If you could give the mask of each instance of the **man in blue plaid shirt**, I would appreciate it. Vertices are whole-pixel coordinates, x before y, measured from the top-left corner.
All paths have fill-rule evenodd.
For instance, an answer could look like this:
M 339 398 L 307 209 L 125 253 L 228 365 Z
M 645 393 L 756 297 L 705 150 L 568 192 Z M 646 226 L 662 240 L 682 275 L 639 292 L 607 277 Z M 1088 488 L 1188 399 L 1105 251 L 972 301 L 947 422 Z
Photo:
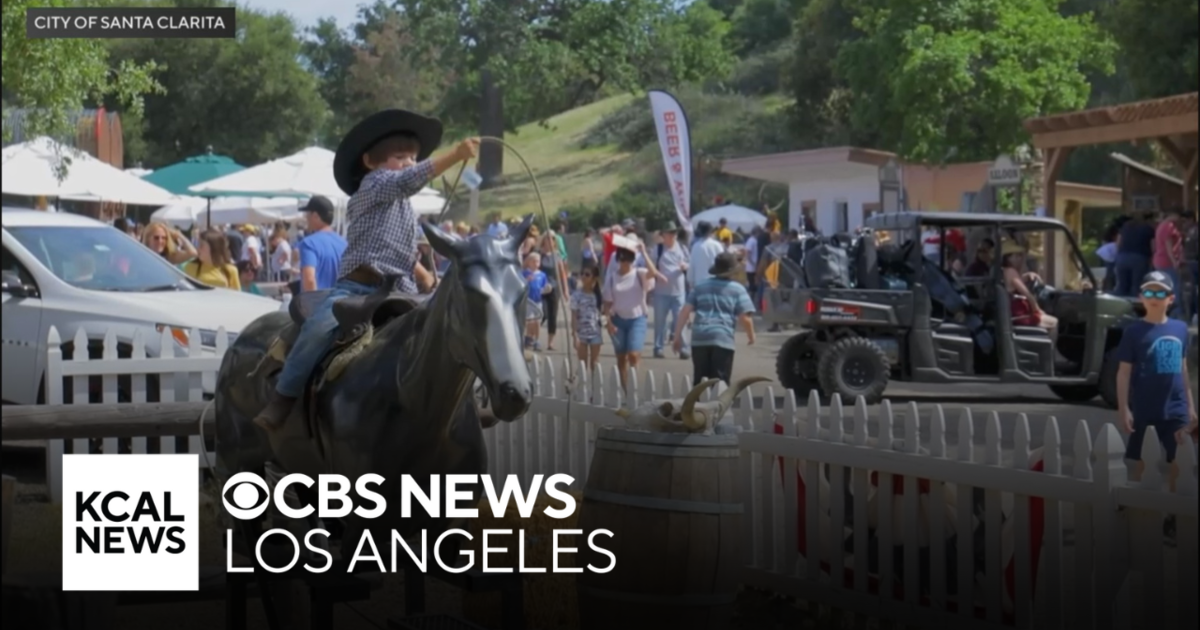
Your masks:
M 283 425 L 316 366 L 331 347 L 337 327 L 332 304 L 343 298 L 376 292 L 389 276 L 399 278 L 393 290 L 412 293 L 433 288 L 434 275 L 418 263 L 418 220 L 408 198 L 457 163 L 468 161 L 476 157 L 480 140 L 474 138 L 461 141 L 452 152 L 429 158 L 440 143 L 443 129 L 440 121 L 402 110 L 388 110 L 376 114 L 355 126 L 340 143 L 334 162 L 334 174 L 340 188 L 351 196 L 347 206 L 347 246 L 338 269 L 338 281 L 322 304 L 305 321 L 281 371 L 273 398 L 253 421 L 268 432 Z

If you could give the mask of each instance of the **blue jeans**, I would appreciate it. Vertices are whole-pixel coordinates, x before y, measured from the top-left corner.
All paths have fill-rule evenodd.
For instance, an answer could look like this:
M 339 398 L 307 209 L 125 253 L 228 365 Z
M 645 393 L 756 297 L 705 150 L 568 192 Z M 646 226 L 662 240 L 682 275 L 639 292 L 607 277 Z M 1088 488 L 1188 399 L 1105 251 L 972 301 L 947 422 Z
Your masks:
M 678 324 L 678 317 L 685 301 L 685 295 L 666 295 L 654 293 L 654 315 L 655 319 L 654 330 L 654 352 L 658 354 L 662 353 L 669 334 L 668 330 L 673 331 Z M 688 346 L 685 335 L 682 341 L 682 351 L 687 352 Z M 668 314 L 670 318 L 670 329 L 667 328 Z
M 295 343 L 291 348 L 276 384 L 276 392 L 280 395 L 290 397 L 299 397 L 304 391 L 306 385 L 317 365 L 330 349 L 334 340 L 338 325 L 333 313 L 333 303 L 348 297 L 371 294 L 378 288 L 346 280 L 339 280 L 325 299 L 304 322 Z
M 1150 258 L 1140 254 L 1130 252 L 1118 253 L 1118 255 L 1114 265 L 1117 277 L 1116 289 L 1114 293 L 1121 296 L 1130 297 L 1137 295 L 1143 277 L 1151 270 Z
M 620 355 L 635 352 L 640 352 L 644 345 L 647 329 L 647 319 L 645 315 L 636 318 L 628 319 L 613 315 L 611 320 L 616 329 L 616 333 L 612 335 L 615 354 Z

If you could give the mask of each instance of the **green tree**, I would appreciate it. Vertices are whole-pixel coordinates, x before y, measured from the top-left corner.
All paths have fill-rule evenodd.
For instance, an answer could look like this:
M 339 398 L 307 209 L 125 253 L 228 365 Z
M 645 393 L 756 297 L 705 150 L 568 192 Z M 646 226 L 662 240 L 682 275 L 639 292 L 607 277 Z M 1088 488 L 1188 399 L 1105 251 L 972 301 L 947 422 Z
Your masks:
M 6 0 L 3 5 L 2 72 L 5 107 L 25 107 L 24 130 L 26 136 L 46 135 L 60 137 L 75 133 L 70 115 L 87 104 L 110 98 L 136 112 L 142 110 L 142 96 L 162 90 L 153 77 L 158 65 L 152 60 L 137 63 L 130 60 L 111 60 L 105 41 L 93 39 L 31 39 L 26 37 L 26 9 L 32 7 L 110 6 L 116 4 L 128 6 L 129 2 L 61 0 Z M 9 138 L 12 130 L 6 126 L 3 131 L 5 139 Z
M 1140 98 L 1156 98 L 1197 91 L 1200 81 L 1198 74 L 1200 31 L 1198 24 L 1200 5 L 1196 0 L 1116 0 L 1104 16 L 1104 21 L 1115 36 L 1121 47 L 1122 55 L 1129 65 L 1129 76 Z
M 729 19 L 731 25 L 730 38 L 734 42 L 736 55 L 743 57 L 772 48 L 790 36 L 795 16 L 811 0 L 745 0 L 734 11 Z
M 855 26 L 864 36 L 845 45 L 839 54 L 838 69 L 852 93 L 851 118 L 856 129 L 877 135 L 883 146 L 911 159 L 938 163 L 950 160 L 987 160 L 1012 151 L 1027 139 L 1021 123 L 1027 118 L 1086 106 L 1090 89 L 1086 73 L 1095 67 L 1111 73 L 1114 45 L 1088 14 L 1065 17 L 1058 12 L 1059 0 L 947 0 L 936 3 L 919 0 L 847 0 L 856 15 Z
M 349 68 L 347 94 L 349 98 L 346 110 L 355 121 L 383 109 L 396 107 L 416 111 L 433 111 L 439 106 L 448 88 L 456 82 L 458 76 L 453 72 L 436 68 L 429 62 L 439 54 L 433 47 L 420 45 L 401 14 L 392 10 L 380 23 L 368 26 L 364 33 L 364 40 L 355 49 L 354 61 Z
M 874 146 L 875 142 L 868 132 L 853 138 L 846 137 L 850 129 L 847 86 L 837 71 L 838 54 L 843 46 L 860 38 L 862 33 L 853 27 L 854 14 L 846 5 L 846 0 L 810 0 L 799 13 L 792 30 L 792 56 L 785 73 L 788 90 L 795 99 L 791 112 L 793 134 L 805 147 L 847 142 Z
M 728 72 L 730 58 L 725 41 L 727 23 L 709 6 L 700 2 L 678 9 L 672 0 L 497 0 L 485 3 L 468 0 L 398 0 L 396 5 L 404 13 L 418 40 L 438 47 L 440 68 L 461 73 L 460 81 L 443 102 L 443 113 L 452 124 L 475 120 L 482 135 L 498 136 L 521 123 L 543 119 L 586 102 L 608 90 L 634 90 L 692 79 L 711 72 Z M 502 172 L 502 152 L 493 145 L 484 145 L 480 158 L 480 173 L 489 181 Z
M 239 36 L 234 39 L 200 39 L 124 40 L 113 46 L 113 57 L 138 64 L 154 60 L 167 67 L 162 79 L 167 93 L 146 97 L 144 131 L 148 154 L 143 158 L 147 166 L 162 166 L 204 151 L 209 146 L 243 164 L 256 164 L 291 153 L 319 141 L 328 110 L 317 89 L 317 78 L 300 64 L 301 48 L 293 20 L 281 13 L 269 15 L 241 8 L 238 13 Z
M 302 58 L 307 68 L 317 79 L 320 94 L 331 112 L 321 132 L 322 142 L 328 146 L 334 146 L 353 123 L 349 111 L 353 105 L 350 93 L 350 76 L 351 68 L 357 58 L 356 47 L 351 35 L 330 18 L 323 18 L 314 26 L 307 28 L 301 44 Z

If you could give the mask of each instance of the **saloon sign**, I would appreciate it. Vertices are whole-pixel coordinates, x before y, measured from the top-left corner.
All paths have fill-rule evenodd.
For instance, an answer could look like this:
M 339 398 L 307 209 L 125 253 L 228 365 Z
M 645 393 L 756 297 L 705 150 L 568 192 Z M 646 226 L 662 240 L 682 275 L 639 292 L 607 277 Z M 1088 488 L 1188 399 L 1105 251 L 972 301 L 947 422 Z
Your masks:
M 1020 184 L 1022 178 L 1020 168 L 1015 165 L 1009 156 L 1001 155 L 988 170 L 988 183 L 994 187 L 1015 186 Z

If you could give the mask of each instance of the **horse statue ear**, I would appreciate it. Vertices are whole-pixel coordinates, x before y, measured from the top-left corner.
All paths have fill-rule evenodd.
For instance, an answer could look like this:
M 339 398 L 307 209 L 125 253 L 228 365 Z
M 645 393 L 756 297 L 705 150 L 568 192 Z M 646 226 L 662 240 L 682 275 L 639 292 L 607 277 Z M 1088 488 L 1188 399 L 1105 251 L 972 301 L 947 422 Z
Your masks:
M 534 222 L 534 214 L 530 212 L 514 230 L 511 234 L 511 240 L 510 247 L 513 252 L 518 252 L 527 237 Z
M 458 252 L 455 239 L 436 226 L 431 223 L 421 223 L 420 226 L 433 250 L 447 259 L 458 260 Z

